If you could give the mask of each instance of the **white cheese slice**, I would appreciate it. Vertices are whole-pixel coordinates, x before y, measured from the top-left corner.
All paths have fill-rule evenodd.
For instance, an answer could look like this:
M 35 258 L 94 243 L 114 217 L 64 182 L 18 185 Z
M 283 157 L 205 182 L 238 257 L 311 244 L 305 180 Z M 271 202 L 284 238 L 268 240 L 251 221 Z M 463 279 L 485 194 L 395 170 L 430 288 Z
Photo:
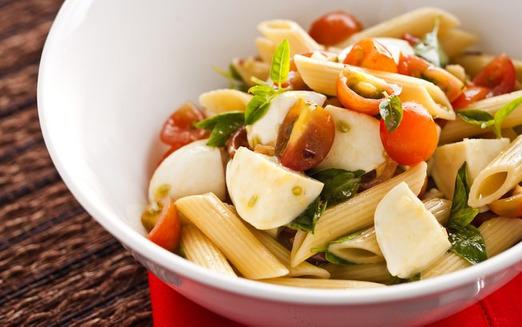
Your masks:
M 333 144 L 325 159 L 320 163 L 319 168 L 323 169 L 332 168 L 338 168 L 352 171 L 361 169 L 367 172 L 376 168 L 380 165 L 385 162 L 384 149 L 380 138 L 379 129 L 379 121 L 371 116 L 335 106 L 329 105 L 324 108 L 330 112 L 335 122 L 336 126 L 335 136 Z
M 448 199 L 452 199 L 455 181 L 458 170 L 465 161 L 469 170 L 470 184 L 483 168 L 484 169 L 501 151 L 507 147 L 510 142 L 506 137 L 500 139 L 465 139 L 460 142 L 448 144 L 438 147 L 434 153 L 432 160 L 431 174 L 438 188 Z
M 377 206 L 375 213 L 375 230 L 378 244 L 385 258 L 389 272 L 393 275 L 402 278 L 410 278 L 427 267 L 448 250 L 451 246 L 445 229 L 438 223 L 436 219 L 403 181 L 387 193 Z
M 289 223 L 307 208 L 310 203 L 319 195 L 323 187 L 323 183 L 286 168 L 281 165 L 273 158 L 252 151 L 242 146 L 236 152 L 233 159 L 228 163 L 226 171 L 226 183 L 230 197 L 240 217 L 258 229 L 265 230 L 279 227 Z
M 221 199 L 225 199 L 226 191 L 224 168 L 220 149 L 215 147 L 210 147 L 206 145 L 207 140 L 200 140 L 184 146 L 174 152 L 162 161 L 154 173 L 150 181 L 149 188 L 149 199 L 151 203 L 157 201 L 159 197 L 167 194 L 174 200 L 185 196 L 201 194 L 209 192 L 213 193 Z
M 285 92 L 273 99 L 266 113 L 257 121 L 254 124 L 247 126 L 247 135 L 249 144 L 253 147 L 257 144 L 268 145 L 275 146 L 280 126 L 290 109 L 296 102 L 300 98 L 311 102 L 321 106 L 326 99 L 326 95 L 311 91 L 290 91 Z
M 395 62 L 398 63 L 400 58 L 401 53 L 404 55 L 414 55 L 414 51 L 410 44 L 406 41 L 402 39 L 397 38 L 385 37 L 376 37 L 372 39 L 377 41 L 383 45 L 387 49 L 388 49 L 394 59 Z M 344 62 L 344 60 L 351 50 L 354 45 L 351 45 L 344 49 L 343 49 L 339 55 L 339 62 Z

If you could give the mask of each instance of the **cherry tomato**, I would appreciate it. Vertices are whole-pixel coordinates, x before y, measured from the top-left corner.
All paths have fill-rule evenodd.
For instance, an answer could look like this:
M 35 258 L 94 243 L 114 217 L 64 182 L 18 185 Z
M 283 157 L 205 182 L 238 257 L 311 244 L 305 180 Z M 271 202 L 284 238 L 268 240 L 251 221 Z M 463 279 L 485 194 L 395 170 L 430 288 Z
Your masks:
M 482 86 L 490 88 L 494 96 L 511 92 L 515 89 L 516 79 L 516 75 L 515 68 L 511 59 L 505 54 L 501 54 L 495 58 L 477 74 L 473 81 L 474 85 Z
M 409 33 L 405 33 L 404 35 L 403 33 L 402 39 L 406 41 L 412 46 L 414 46 L 421 42 L 421 39 Z
M 516 194 L 509 197 L 501 199 L 494 201 L 490 204 L 489 203 L 489 208 L 496 214 L 502 217 L 522 217 L 522 194 Z
M 397 65 L 391 53 L 384 45 L 373 39 L 363 39 L 354 44 L 344 61 L 345 64 L 383 71 L 395 73 L 397 72 Z
M 312 23 L 309 33 L 312 38 L 319 43 L 327 46 L 331 46 L 339 43 L 347 39 L 352 35 L 362 30 L 362 24 L 352 15 L 343 11 L 338 11 L 334 12 L 328 13 L 320 17 Z
M 388 155 L 394 160 L 400 164 L 407 165 L 413 165 L 428 159 L 433 153 L 437 146 L 438 140 L 438 134 L 436 124 L 425 108 L 418 104 L 411 102 L 405 102 L 403 105 L 403 117 L 399 126 L 392 132 L 388 131 L 383 120 L 380 123 L 380 134 L 383 145 Z
M 175 251 L 179 243 L 181 228 L 181 223 L 179 218 L 173 201 L 168 199 L 162 209 L 159 217 L 155 225 L 148 235 L 148 239 L 160 246 L 170 251 Z
M 172 114 L 164 124 L 160 134 L 161 141 L 171 146 L 171 150 L 173 151 L 187 144 L 197 140 L 202 139 L 208 136 L 208 131 L 194 127 L 194 123 L 199 121 L 205 118 L 204 114 L 191 103 L 185 103 Z
M 471 104 L 475 102 L 483 99 L 487 97 L 491 90 L 485 87 L 471 85 L 466 87 L 461 95 L 455 99 L 452 103 L 453 108 L 456 109 L 466 108 Z
M 365 73 L 359 71 L 353 68 L 346 67 L 339 76 L 336 83 L 337 91 L 337 98 L 345 108 L 371 115 L 376 115 L 379 111 L 379 105 L 386 93 L 390 95 L 399 93 L 399 88 L 388 84 L 382 80 Z
M 453 101 L 461 95 L 464 85 L 462 81 L 444 69 L 433 65 L 421 58 L 416 56 L 410 55 L 405 56 L 401 54 L 398 66 L 398 73 L 424 79 L 434 83 L 442 89 L 450 101 Z
M 233 158 L 237 149 L 243 146 L 249 148 L 249 145 L 247 137 L 247 132 L 245 127 L 242 127 L 232 134 L 227 141 L 226 146 L 226 150 L 229 155 L 230 158 Z
M 302 171 L 310 169 L 318 165 L 327 155 L 333 143 L 335 132 L 335 123 L 329 112 L 320 106 L 316 106 L 299 99 L 289 111 L 280 127 L 276 147 L 276 153 L 279 157 L 282 165 L 288 168 L 298 171 Z

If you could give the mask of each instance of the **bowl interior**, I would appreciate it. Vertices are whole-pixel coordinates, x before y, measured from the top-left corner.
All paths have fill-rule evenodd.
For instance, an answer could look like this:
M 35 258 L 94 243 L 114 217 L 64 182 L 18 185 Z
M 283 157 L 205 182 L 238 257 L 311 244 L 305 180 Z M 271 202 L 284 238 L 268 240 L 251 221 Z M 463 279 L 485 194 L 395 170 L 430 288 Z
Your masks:
M 116 0 L 69 0 L 65 4 L 52 30 L 43 57 L 38 91 L 41 123 L 50 152 L 61 174 L 80 202 L 106 227 L 125 243 L 129 234 L 116 233 L 114 229 L 124 224 L 140 234 L 145 234 L 138 218 L 145 204 L 148 180 L 163 149 L 158 142 L 158 133 L 164 120 L 177 105 L 187 100 L 196 100 L 201 92 L 226 86 L 226 81 L 212 70 L 213 66 L 226 67 L 232 58 L 255 53 L 256 24 L 264 19 L 285 18 L 296 20 L 307 29 L 312 19 L 324 12 L 341 8 L 352 12 L 367 26 L 415 7 L 430 5 L 448 9 L 461 19 L 465 28 L 478 34 L 482 39 L 480 48 L 494 53 L 503 52 L 522 58 L 522 44 L 515 39 L 514 26 L 521 27 L 519 15 L 522 5 L 508 0 L 482 3 L 475 1 L 364 1 L 360 0 L 324 1 L 276 1 L 270 0 L 251 2 L 228 0 L 224 1 Z

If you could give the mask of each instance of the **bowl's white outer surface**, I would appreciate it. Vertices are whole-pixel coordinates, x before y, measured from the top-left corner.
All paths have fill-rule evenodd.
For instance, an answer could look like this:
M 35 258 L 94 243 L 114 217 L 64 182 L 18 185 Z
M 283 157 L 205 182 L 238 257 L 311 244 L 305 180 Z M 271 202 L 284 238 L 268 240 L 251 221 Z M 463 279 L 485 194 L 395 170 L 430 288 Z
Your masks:
M 231 57 L 253 53 L 257 22 L 272 18 L 288 18 L 296 20 L 307 27 L 313 18 L 332 9 L 346 9 L 358 16 L 367 26 L 417 6 L 430 5 L 446 8 L 460 17 L 466 28 L 483 36 L 482 47 L 493 52 L 505 52 L 522 58 L 522 44 L 517 33 L 522 27 L 520 19 L 522 3 L 513 1 L 364 1 L 264 1 L 80 0 L 68 0 L 63 6 L 51 30 L 42 57 L 38 87 L 38 100 L 40 120 L 46 143 L 57 169 L 77 199 L 96 220 L 125 245 L 139 261 L 182 294 L 215 312 L 249 325 L 323 325 L 367 326 L 380 325 L 419 325 L 442 318 L 460 310 L 492 292 L 513 278 L 522 268 L 522 244 L 469 269 L 430 280 L 379 289 L 344 291 L 329 291 L 287 288 L 241 279 L 226 278 L 201 268 L 147 241 L 139 221 L 139 215 L 146 202 L 147 181 L 160 154 L 157 134 L 164 120 L 175 106 L 188 99 L 195 99 L 200 92 L 227 85 L 212 69 L 213 64 L 225 68 Z

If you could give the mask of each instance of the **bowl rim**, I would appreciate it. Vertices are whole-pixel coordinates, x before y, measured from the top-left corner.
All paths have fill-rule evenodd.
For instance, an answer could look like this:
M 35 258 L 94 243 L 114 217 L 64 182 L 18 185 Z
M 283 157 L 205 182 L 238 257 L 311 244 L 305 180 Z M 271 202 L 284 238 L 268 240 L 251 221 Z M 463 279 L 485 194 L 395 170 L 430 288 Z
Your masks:
M 66 0 L 60 9 L 52 25 L 44 46 L 40 63 L 37 90 L 38 113 L 45 144 L 54 164 L 67 187 L 82 206 L 92 217 L 116 238 L 133 252 L 138 254 L 162 268 L 196 282 L 213 288 L 240 295 L 272 301 L 302 304 L 327 305 L 366 304 L 405 300 L 441 293 L 454 288 L 465 287 L 476 284 L 476 295 L 482 288 L 482 279 L 513 266 L 522 261 L 522 244 L 518 244 L 500 254 L 481 263 L 456 272 L 421 281 L 379 288 L 344 290 L 309 289 L 274 285 L 241 278 L 231 278 L 201 267 L 152 243 L 129 226 L 114 213 L 98 207 L 86 196 L 88 189 L 83 187 L 69 174 L 61 159 L 60 154 L 46 124 L 48 118 L 46 114 L 53 107 L 46 105 L 49 101 L 45 92 L 50 53 L 57 47 L 63 36 L 72 32 L 65 27 L 74 27 L 70 20 L 75 18 L 69 13 L 73 10 L 78 10 L 77 3 L 84 0 Z M 88 10 L 90 6 L 82 6 L 83 10 Z

